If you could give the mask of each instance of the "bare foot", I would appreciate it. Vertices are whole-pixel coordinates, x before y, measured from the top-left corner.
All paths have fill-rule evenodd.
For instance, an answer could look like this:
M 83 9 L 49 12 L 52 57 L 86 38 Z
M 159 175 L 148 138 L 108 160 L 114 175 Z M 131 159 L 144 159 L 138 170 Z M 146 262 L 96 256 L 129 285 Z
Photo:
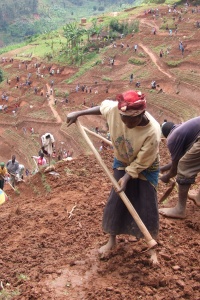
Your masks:
M 172 218 L 177 218 L 184 219 L 186 215 L 184 214 L 186 213 L 184 213 L 176 208 L 176 207 L 172 208 L 165 208 L 159 209 L 159 213 L 164 216 Z
M 154 249 L 149 249 L 148 252 L 150 255 L 150 262 L 154 265 L 158 265 L 159 263 L 157 257 L 156 250 Z
M 101 247 L 98 251 L 100 254 L 104 254 L 109 251 L 113 249 L 116 245 L 116 241 L 117 240 L 113 239 L 110 238 L 107 244 Z
M 199 194 L 188 193 L 188 198 L 194 202 L 199 208 L 200 206 L 200 202 L 197 196 Z

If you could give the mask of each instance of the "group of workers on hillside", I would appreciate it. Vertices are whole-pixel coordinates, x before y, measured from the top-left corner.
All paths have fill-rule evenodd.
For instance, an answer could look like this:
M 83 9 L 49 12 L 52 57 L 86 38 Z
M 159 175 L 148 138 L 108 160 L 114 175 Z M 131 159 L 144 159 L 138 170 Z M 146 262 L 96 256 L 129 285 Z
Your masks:
M 13 188 L 15 188 L 16 183 L 22 180 L 23 180 L 23 174 L 25 169 L 23 165 L 18 162 L 15 155 L 12 155 L 12 158 L 5 164 L 4 162 L 0 162 L 0 189 L 3 190 L 4 188 L 5 179 L 9 181 Z M 42 166 L 47 165 L 47 161 L 45 157 L 45 155 L 50 158 L 52 155 L 54 147 L 55 139 L 54 141 L 54 136 L 50 133 L 45 133 L 41 138 L 41 143 L 42 145 L 38 156 L 32 156 L 32 157 L 36 162 L 37 160 L 37 166 L 38 168 Z M 30 172 L 26 172 L 27 176 Z
M 31 173 L 21 164 L 17 161 L 15 155 L 12 155 L 12 158 L 5 164 L 4 162 L 0 162 L 0 189 L 2 189 L 3 191 L 5 181 L 7 181 L 11 184 L 14 189 L 15 187 L 17 182 L 23 180 L 23 176 L 24 172 L 25 171 L 27 176 Z M 55 141 L 54 136 L 50 133 L 45 133 L 45 134 L 41 136 L 41 148 L 39 151 L 38 155 L 32 156 L 33 159 L 36 165 L 36 168 L 34 172 L 33 170 L 33 174 L 39 170 L 42 167 L 50 165 L 50 160 L 51 158 L 55 158 Z M 63 158 L 71 158 L 73 151 L 67 151 L 63 150 L 62 156 L 60 152 L 58 156 L 59 157 L 60 157 L 59 161 Z
M 15 155 L 12 155 L 12 158 L 6 164 L 3 162 L 0 163 L 0 189 L 2 189 L 3 191 L 5 180 L 7 180 L 9 176 L 9 180 L 13 188 L 15 187 L 16 182 L 17 182 L 23 179 L 24 165 L 20 164 L 19 163 L 16 159 Z

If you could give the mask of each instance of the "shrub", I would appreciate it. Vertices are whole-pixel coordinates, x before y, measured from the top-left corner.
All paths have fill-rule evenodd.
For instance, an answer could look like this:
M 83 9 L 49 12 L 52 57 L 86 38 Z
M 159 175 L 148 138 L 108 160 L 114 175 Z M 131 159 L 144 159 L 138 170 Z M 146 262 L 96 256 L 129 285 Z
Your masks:
M 138 32 L 139 30 L 139 24 L 138 20 L 134 20 L 134 21 L 130 23 L 126 21 L 120 22 L 116 19 L 111 19 L 110 23 L 109 24 L 111 33 L 112 32 L 117 32 L 126 35 L 133 32 Z
M 169 67 L 178 67 L 182 61 L 168 61 L 167 64 Z
M 113 80 L 109 78 L 104 76 L 102 79 L 103 81 L 107 81 L 111 82 Z
M 146 62 L 135 58 L 129 58 L 128 62 L 131 64 L 140 65 L 144 65 L 145 63 Z
M 146 56 L 143 52 L 139 52 L 138 56 L 141 57 L 146 57 Z

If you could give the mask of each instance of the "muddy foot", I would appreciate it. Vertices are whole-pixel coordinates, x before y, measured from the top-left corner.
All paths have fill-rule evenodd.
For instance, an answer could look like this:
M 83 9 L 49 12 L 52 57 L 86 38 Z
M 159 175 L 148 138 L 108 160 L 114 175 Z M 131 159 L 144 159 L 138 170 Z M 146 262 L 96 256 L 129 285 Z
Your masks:
M 178 208 L 177 210 L 175 206 L 174 208 L 165 208 L 159 209 L 159 213 L 164 216 L 167 217 L 173 218 L 177 218 L 184 219 L 186 215 L 185 214 L 185 213 L 178 211 Z
M 99 254 L 104 254 L 111 250 L 116 246 L 116 242 L 114 243 L 108 242 L 107 244 L 103 246 L 98 250 Z
M 200 207 L 200 203 L 199 199 L 198 199 L 196 194 L 192 193 L 188 193 L 188 198 L 194 202 L 198 207 Z

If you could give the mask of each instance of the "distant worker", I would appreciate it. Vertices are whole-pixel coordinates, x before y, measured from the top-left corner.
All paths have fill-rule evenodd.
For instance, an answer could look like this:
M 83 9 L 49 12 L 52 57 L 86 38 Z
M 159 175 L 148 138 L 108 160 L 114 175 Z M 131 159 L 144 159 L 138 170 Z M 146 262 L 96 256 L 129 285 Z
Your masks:
M 130 83 L 134 82 L 133 81 L 133 74 L 131 74 L 130 77 Z
M 33 156 L 31 157 L 37 161 L 37 165 L 40 166 L 46 165 L 47 163 L 47 162 L 44 156 L 44 153 L 40 153 L 40 155 L 38 156 Z
M 151 83 L 151 87 L 152 89 L 156 89 L 156 81 L 152 81 Z
M 19 170 L 17 176 L 16 174 L 16 178 L 17 182 L 22 181 L 24 177 L 24 174 L 25 168 L 23 164 L 19 164 Z
M 16 159 L 15 155 L 12 155 L 12 159 L 7 162 L 6 167 L 11 177 L 11 184 L 14 188 L 15 187 L 17 179 L 17 177 L 16 177 L 19 172 L 19 163 Z
M 138 46 L 136 43 L 134 46 L 134 50 L 136 53 Z
M 5 166 L 5 164 L 6 163 L 2 162 L 0 164 L 0 189 L 2 189 L 3 191 L 4 186 L 5 176 L 9 175 L 8 174 L 8 172 Z
M 55 140 L 52 134 L 48 133 L 45 133 L 41 138 L 42 146 L 41 148 L 44 154 L 48 156 L 51 156 L 52 155 L 54 146 Z
M 138 89 L 140 86 L 140 82 L 138 80 L 135 85 Z

